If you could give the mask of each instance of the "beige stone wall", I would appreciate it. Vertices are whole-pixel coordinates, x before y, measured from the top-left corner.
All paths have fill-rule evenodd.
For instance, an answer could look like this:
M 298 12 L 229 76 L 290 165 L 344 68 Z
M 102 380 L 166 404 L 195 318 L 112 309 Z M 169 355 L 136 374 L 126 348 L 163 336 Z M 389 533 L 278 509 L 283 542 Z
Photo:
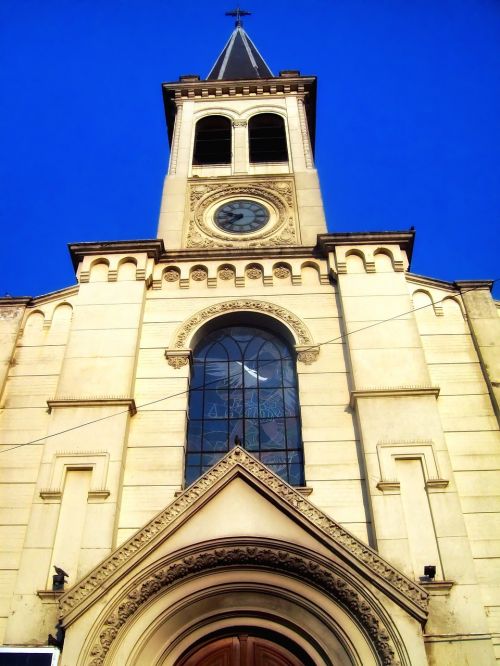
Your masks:
M 417 323 L 432 383 L 440 387 L 438 405 L 447 448 L 463 515 L 474 564 L 474 573 L 480 587 L 480 594 L 485 607 L 489 630 L 494 634 L 498 658 L 500 659 L 500 507 L 499 501 L 500 475 L 500 435 L 497 421 L 480 360 L 475 348 L 471 328 L 474 324 L 468 319 L 462 298 L 472 299 L 477 297 L 473 285 L 469 285 L 470 291 L 462 297 L 458 292 L 415 283 L 410 285 L 415 305 Z M 494 311 L 494 304 L 488 292 L 487 297 Z M 488 351 L 492 353 L 494 346 L 490 343 Z M 481 290 L 481 300 L 485 300 L 485 293 Z M 456 560 L 461 561 L 460 550 Z
M 189 365 L 174 367 L 164 355 L 191 317 L 221 303 L 239 303 L 232 310 L 245 311 L 244 300 L 255 302 L 279 322 L 278 309 L 284 308 L 306 326 L 320 355 L 312 363 L 297 362 L 307 482 L 311 501 L 413 578 L 422 574 L 423 564 L 436 564 L 447 584 L 431 588 L 431 614 L 426 630 L 429 663 L 459 663 L 457 655 L 477 660 L 477 654 L 488 655 L 491 634 L 500 632 L 498 477 L 500 449 L 498 427 L 484 374 L 458 290 L 404 274 L 408 262 L 397 246 L 341 247 L 330 260 L 296 256 L 273 258 L 194 261 L 181 257 L 156 265 L 144 255 L 87 257 L 79 267 L 80 287 L 37 300 L 21 316 L 4 318 L 7 375 L 3 388 L 0 418 L 1 443 L 13 446 L 50 435 L 43 442 L 1 453 L 1 627 L 6 643 L 44 643 L 55 622 L 55 600 L 37 592 L 50 589 L 53 563 L 69 571 L 71 584 L 168 504 L 182 487 Z M 195 325 L 184 341 L 190 347 L 199 327 Z M 328 271 L 338 272 L 338 284 L 332 283 Z

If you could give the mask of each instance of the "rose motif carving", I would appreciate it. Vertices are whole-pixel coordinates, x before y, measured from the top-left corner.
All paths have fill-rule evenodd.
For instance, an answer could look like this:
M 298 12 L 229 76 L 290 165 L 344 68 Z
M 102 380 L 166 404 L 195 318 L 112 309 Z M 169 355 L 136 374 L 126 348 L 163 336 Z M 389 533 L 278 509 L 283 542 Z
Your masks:
M 234 270 L 230 268 L 226 267 L 225 267 L 220 270 L 219 269 L 218 275 L 221 280 L 230 280 L 234 278 L 235 274 Z
M 262 277 L 262 270 L 259 268 L 253 267 L 246 270 L 246 276 L 250 279 L 258 279 Z
M 168 282 L 175 282 L 179 280 L 180 276 L 180 272 L 176 269 L 168 269 L 164 274 L 164 279 Z
M 206 279 L 207 277 L 207 273 L 208 272 L 203 269 L 196 269 L 191 272 L 191 278 L 195 281 L 202 281 Z
M 273 271 L 274 276 L 280 279 L 284 279 L 290 277 L 290 271 L 287 267 L 283 266 L 277 266 Z

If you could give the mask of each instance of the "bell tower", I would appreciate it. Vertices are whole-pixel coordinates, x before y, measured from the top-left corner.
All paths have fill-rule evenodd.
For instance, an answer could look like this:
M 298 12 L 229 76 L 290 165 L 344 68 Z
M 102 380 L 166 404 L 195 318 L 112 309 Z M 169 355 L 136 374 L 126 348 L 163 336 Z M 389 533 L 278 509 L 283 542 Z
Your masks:
M 285 70 L 275 76 L 244 29 L 241 17 L 249 14 L 238 9 L 227 14 L 236 18 L 234 30 L 205 80 L 196 75 L 184 75 L 176 82 L 162 84 L 171 153 L 169 166 L 164 186 L 157 236 L 164 240 L 167 250 L 189 249 L 248 248 L 316 245 L 318 235 L 327 231 L 317 172 L 314 163 L 316 77 L 301 76 L 298 70 Z

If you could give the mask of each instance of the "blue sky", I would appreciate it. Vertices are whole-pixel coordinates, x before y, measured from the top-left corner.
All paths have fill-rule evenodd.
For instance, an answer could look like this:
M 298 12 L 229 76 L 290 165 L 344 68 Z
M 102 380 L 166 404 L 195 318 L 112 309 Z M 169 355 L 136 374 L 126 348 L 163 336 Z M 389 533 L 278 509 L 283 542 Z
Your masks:
M 296 68 L 319 77 L 318 122 L 316 156 L 330 231 L 400 230 L 415 226 L 417 233 L 412 272 L 447 280 L 500 277 L 498 254 L 500 219 L 500 3 L 496 0 L 380 0 L 252 1 L 243 7 L 253 12 L 244 25 L 273 71 Z M 155 237 L 162 184 L 168 161 L 168 148 L 160 85 L 185 73 L 207 74 L 232 30 L 232 20 L 223 15 L 233 5 L 221 1 L 180 3 L 163 0 L 3 0 L 0 4 L 0 220 L 8 241 L 2 244 L 0 262 L 0 294 L 37 295 L 75 283 L 66 243 Z

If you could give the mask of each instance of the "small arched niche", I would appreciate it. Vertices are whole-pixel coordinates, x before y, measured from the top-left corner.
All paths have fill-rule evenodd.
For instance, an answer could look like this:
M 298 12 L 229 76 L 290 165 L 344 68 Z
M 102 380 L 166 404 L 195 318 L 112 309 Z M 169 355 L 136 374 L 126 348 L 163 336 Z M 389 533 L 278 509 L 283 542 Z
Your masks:
M 137 261 L 132 258 L 127 258 L 121 260 L 118 267 L 118 281 L 135 281 L 136 277 Z
M 206 165 L 227 164 L 231 164 L 232 142 L 232 128 L 230 119 L 224 116 L 218 115 L 204 116 L 196 123 L 193 156 L 193 165 Z
M 304 262 L 301 267 L 301 277 L 303 285 L 318 285 L 320 281 L 320 273 L 319 268 L 316 263 L 308 262 Z
M 377 250 L 374 254 L 374 260 L 377 273 L 381 273 L 394 272 L 393 259 L 391 254 L 386 250 Z
M 445 298 L 441 303 L 443 311 L 444 316 L 447 317 L 457 319 L 463 319 L 463 315 L 462 310 L 459 304 L 455 298 L 449 297 L 451 298 Z
M 43 312 L 38 310 L 29 314 L 26 320 L 24 328 L 24 335 L 36 335 L 42 332 L 45 316 Z
M 109 265 L 109 261 L 105 259 L 99 259 L 92 263 L 90 270 L 89 282 L 108 282 Z
M 271 113 L 262 113 L 251 117 L 248 124 L 249 146 L 249 158 L 251 163 L 276 162 L 288 162 L 288 152 L 285 125 L 283 117 L 277 114 Z
M 359 274 L 366 273 L 365 259 L 363 253 L 356 251 L 351 251 L 346 254 L 346 261 L 347 273 L 354 274 Z
M 433 300 L 429 292 L 422 290 L 416 290 L 412 295 L 413 308 L 414 308 L 416 316 L 420 318 L 429 318 L 435 316 L 433 304 Z
M 68 324 L 72 317 L 73 310 L 72 306 L 68 303 L 61 303 L 55 308 L 52 319 L 52 327 L 63 327 Z

